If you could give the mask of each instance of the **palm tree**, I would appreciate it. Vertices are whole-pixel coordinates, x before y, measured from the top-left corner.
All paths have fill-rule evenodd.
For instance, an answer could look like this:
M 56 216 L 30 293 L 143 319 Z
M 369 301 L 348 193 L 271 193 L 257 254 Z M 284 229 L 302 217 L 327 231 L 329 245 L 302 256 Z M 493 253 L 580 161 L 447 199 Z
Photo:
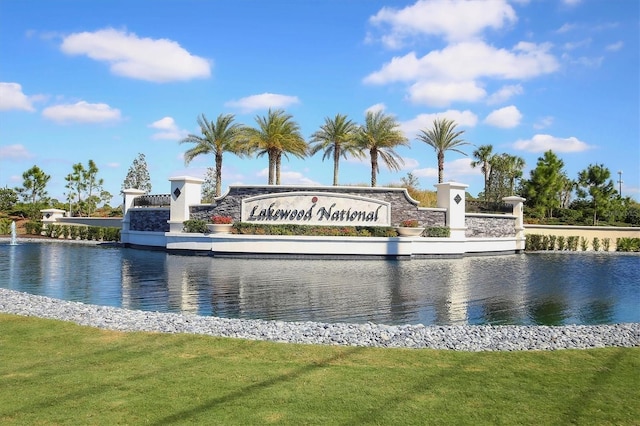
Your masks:
M 477 148 L 473 153 L 473 157 L 477 160 L 471 162 L 470 164 L 472 168 L 481 167 L 481 171 L 484 176 L 484 196 L 486 202 L 487 196 L 488 182 L 490 171 L 490 161 L 493 154 L 492 149 L 493 149 L 492 145 L 483 145 Z
M 355 135 L 358 129 L 358 125 L 350 120 L 348 120 L 346 115 L 337 114 L 333 119 L 326 117 L 323 125 L 311 137 L 311 142 L 316 144 L 310 149 L 310 154 L 313 155 L 322 150 L 324 151 L 322 160 L 333 156 L 334 169 L 333 174 L 333 186 L 338 186 L 339 164 L 339 160 L 341 156 L 347 159 L 347 154 L 351 154 L 358 157 L 360 154 L 355 144 Z
M 275 184 L 280 186 L 280 167 L 282 155 L 292 154 L 297 157 L 302 158 L 306 156 L 308 151 L 308 146 L 301 134 L 299 125 L 293 120 L 291 115 L 287 114 L 282 110 L 273 111 L 269 109 L 267 117 L 256 116 L 257 128 L 249 128 L 245 130 L 246 140 L 246 149 L 250 152 L 258 152 L 257 156 L 268 155 L 269 169 L 268 185 Z
M 507 154 L 505 157 L 506 161 L 505 165 L 506 169 L 505 171 L 509 181 L 510 190 L 510 194 L 513 195 L 515 191 L 515 180 L 521 178 L 523 174 L 523 170 L 526 164 L 524 159 L 518 156 L 510 155 Z
M 400 129 L 396 120 L 390 115 L 386 115 L 381 111 L 374 113 L 370 111 L 366 114 L 364 126 L 360 127 L 356 135 L 356 142 L 360 153 L 366 150 L 369 151 L 371 162 L 371 186 L 375 187 L 377 183 L 377 174 L 379 170 L 378 156 L 383 161 L 390 170 L 398 171 L 404 163 L 403 159 L 393 150 L 398 145 L 409 146 L 408 140 Z
M 204 114 L 196 119 L 203 136 L 190 134 L 181 140 L 180 143 L 192 143 L 196 145 L 187 150 L 184 155 L 185 164 L 189 164 L 194 158 L 200 155 L 213 153 L 215 157 L 215 196 L 217 197 L 221 195 L 223 152 L 230 152 L 237 155 L 242 156 L 246 153 L 240 142 L 244 127 L 237 123 L 233 123 L 235 118 L 234 115 L 219 115 L 215 123 L 207 120 Z
M 434 120 L 432 129 L 421 130 L 417 138 L 422 141 L 433 147 L 437 154 L 438 168 L 438 183 L 443 183 L 444 157 L 445 152 L 450 150 L 465 155 L 468 155 L 457 148 L 463 145 L 471 145 L 460 138 L 464 131 L 456 131 L 457 124 L 452 120 L 443 118 Z

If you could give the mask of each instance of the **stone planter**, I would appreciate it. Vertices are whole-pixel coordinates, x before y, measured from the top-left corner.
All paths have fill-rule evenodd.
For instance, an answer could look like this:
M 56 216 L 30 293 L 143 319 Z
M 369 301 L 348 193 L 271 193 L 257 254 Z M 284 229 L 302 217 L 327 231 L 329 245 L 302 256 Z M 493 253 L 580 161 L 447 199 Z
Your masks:
M 232 229 L 233 224 L 207 224 L 207 227 L 210 233 L 217 234 L 230 233 Z
M 414 237 L 420 236 L 424 231 L 426 229 L 422 227 L 397 227 L 394 229 L 398 232 L 399 236 Z

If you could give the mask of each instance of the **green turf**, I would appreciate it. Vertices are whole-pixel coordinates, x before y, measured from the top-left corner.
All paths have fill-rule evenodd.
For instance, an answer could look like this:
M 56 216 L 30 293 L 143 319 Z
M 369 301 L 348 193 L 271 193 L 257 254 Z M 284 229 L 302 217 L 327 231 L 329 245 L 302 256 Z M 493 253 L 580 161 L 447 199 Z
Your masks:
M 55 321 L 0 314 L 0 424 L 343 424 L 510 424 L 555 425 L 560 424 L 629 425 L 639 423 L 640 348 L 615 348 L 583 350 L 472 353 L 429 350 L 387 349 L 280 344 L 201 336 L 111 332 Z

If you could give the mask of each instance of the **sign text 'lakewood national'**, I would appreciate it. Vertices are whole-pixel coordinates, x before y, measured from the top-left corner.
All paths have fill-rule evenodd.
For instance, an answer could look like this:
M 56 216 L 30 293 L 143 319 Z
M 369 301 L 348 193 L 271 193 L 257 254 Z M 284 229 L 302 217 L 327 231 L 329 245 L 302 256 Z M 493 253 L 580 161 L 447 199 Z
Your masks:
M 263 195 L 242 199 L 242 222 L 281 224 L 330 225 L 361 226 L 390 226 L 390 204 L 379 200 L 345 194 L 329 193 L 306 193 L 298 192 Z

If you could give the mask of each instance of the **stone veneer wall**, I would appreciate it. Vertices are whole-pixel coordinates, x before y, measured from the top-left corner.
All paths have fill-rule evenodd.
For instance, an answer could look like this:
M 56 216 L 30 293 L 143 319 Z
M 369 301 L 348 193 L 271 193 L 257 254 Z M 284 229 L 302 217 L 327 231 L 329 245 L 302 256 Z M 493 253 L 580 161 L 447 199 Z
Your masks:
M 515 216 L 509 215 L 501 216 L 471 215 L 467 214 L 465 218 L 465 225 L 467 228 L 464 235 L 468 238 L 483 237 L 512 237 L 516 234 L 515 225 Z
M 405 190 L 397 190 L 386 188 L 339 187 L 289 187 L 285 186 L 253 187 L 231 187 L 229 192 L 223 197 L 208 205 L 198 205 L 190 207 L 190 218 L 207 220 L 213 215 L 231 216 L 235 221 L 239 221 L 241 217 L 241 204 L 243 198 L 270 193 L 284 193 L 291 192 L 338 193 L 371 198 L 389 202 L 391 206 L 391 225 L 397 225 L 402 221 L 408 219 L 417 219 L 422 226 L 430 227 L 435 226 L 446 226 L 446 212 L 442 209 L 435 209 L 419 208 L 414 200 L 411 200 Z
M 169 232 L 170 209 L 166 208 L 135 208 L 129 210 L 128 214 L 130 215 L 130 221 L 129 230 L 134 231 L 161 232 Z

